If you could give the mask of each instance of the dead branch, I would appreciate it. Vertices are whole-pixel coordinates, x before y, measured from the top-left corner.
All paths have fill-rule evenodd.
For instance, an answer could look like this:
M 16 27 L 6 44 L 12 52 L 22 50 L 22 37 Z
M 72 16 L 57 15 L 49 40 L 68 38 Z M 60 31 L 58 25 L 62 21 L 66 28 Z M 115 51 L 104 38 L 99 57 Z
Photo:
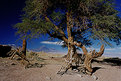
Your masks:
M 85 55 L 85 58 L 84 63 L 85 67 L 90 74 L 92 74 L 92 70 L 93 72 L 91 62 L 93 58 L 96 58 L 102 56 L 102 55 L 104 52 L 104 45 L 102 45 L 99 52 L 95 52 L 95 50 L 91 51 Z
M 12 50 L 7 54 L 12 56 L 11 57 L 10 59 L 13 59 L 15 55 L 17 55 L 23 59 L 24 60 L 28 62 L 29 65 L 31 63 L 29 61 L 23 53 L 22 48 L 17 48 L 16 50 Z
M 95 58 L 102 56 L 103 52 L 104 54 L 104 48 L 105 50 L 104 45 L 102 45 L 99 52 L 95 52 L 95 50 L 93 50 L 92 57 Z

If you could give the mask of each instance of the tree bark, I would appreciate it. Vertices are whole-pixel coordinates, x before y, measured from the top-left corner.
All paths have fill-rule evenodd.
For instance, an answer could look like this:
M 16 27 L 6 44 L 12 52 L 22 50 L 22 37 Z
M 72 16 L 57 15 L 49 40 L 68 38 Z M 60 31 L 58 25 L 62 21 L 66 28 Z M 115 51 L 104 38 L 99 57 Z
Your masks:
M 92 74 L 93 71 L 91 63 L 92 59 L 95 58 L 102 56 L 102 55 L 104 52 L 104 45 L 102 45 L 99 52 L 95 52 L 95 50 L 94 50 L 90 52 L 85 55 L 84 66 L 89 73 Z M 86 48 L 85 47 L 85 49 L 86 49 Z
M 26 51 L 27 43 L 25 38 L 23 41 L 22 51 L 25 56 L 26 56 Z
M 69 62 L 70 60 L 72 64 L 72 57 L 74 52 L 73 51 L 73 45 L 70 44 L 72 44 L 74 40 L 72 34 L 72 29 L 73 25 L 70 17 L 71 17 L 71 13 L 67 12 L 66 14 L 67 22 L 67 29 L 68 37 L 68 41 L 67 45 L 68 43 L 68 48 L 67 59 Z

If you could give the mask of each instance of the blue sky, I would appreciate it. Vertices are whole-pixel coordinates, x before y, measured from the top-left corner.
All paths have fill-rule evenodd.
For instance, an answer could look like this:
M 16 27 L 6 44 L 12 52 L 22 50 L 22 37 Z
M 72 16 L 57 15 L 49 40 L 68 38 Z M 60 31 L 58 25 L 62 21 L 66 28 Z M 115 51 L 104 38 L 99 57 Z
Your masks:
M 20 22 L 20 16 L 22 13 L 21 9 L 22 11 L 22 9 L 25 5 L 25 0 L 2 0 L 0 3 L 0 12 L 1 10 L 0 15 L 0 44 L 14 44 L 18 46 L 21 46 L 22 45 L 22 41 L 21 40 L 17 41 L 17 39 L 20 37 L 15 35 L 16 30 L 14 29 L 13 29 L 12 25 L 16 24 L 16 23 Z M 43 37 L 36 39 L 32 39 L 30 42 L 29 40 L 27 45 L 28 49 L 34 49 L 38 48 L 42 46 L 45 46 L 49 48 L 53 48 L 61 52 L 66 53 L 67 53 L 67 49 L 63 49 L 61 46 L 61 45 L 58 44 L 57 41 L 51 41 L 51 42 L 46 38 L 48 37 Z M 121 45 L 118 46 L 114 45 L 114 48 L 112 48 L 108 46 L 107 45 L 105 51 L 104 56 L 110 56 L 121 57 Z M 96 49 L 98 52 L 101 45 L 95 45 L 97 44 L 93 45 L 92 47 L 87 47 L 89 51 L 91 49 Z M 118 8 L 117 11 L 118 9 L 121 13 L 121 0 L 116 0 L 116 3 Z M 120 12 L 119 16 L 121 14 Z

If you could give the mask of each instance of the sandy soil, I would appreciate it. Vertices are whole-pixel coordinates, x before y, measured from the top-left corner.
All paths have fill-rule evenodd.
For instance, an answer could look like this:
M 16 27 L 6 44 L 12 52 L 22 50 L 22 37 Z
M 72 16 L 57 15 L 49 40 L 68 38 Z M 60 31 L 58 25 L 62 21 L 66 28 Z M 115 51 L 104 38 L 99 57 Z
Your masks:
M 113 66 L 106 64 L 99 63 L 95 62 L 94 61 L 93 66 L 95 69 L 96 70 L 92 76 L 80 74 L 74 73 L 70 73 L 72 74 L 67 73 L 61 76 L 62 75 L 57 74 L 58 70 L 61 68 L 62 64 L 58 58 L 58 60 L 56 59 L 48 59 L 46 58 L 46 66 L 45 64 L 42 68 L 32 67 L 34 68 L 29 68 L 25 69 L 25 67 L 19 62 L 15 60 L 11 60 L 8 58 L 0 58 L 0 81 L 116 81 L 121 81 L 121 70 L 120 66 Z M 98 79 L 96 80 L 96 76 Z M 48 60 L 49 63 L 47 63 Z

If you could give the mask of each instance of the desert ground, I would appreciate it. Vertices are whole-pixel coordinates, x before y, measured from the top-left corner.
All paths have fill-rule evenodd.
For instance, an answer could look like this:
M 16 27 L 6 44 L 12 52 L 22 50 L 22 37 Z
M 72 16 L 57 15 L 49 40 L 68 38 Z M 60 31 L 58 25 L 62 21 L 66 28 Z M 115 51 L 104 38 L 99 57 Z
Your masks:
M 6 57 L 4 58 L 0 57 L 0 81 L 121 81 L 121 59 L 117 58 L 109 58 L 101 57 L 93 61 L 92 65 L 93 67 L 94 72 L 92 76 L 78 73 L 74 72 L 71 70 L 70 70 L 66 73 L 62 75 L 56 73 L 60 70 L 60 68 L 65 64 L 64 62 L 63 55 L 57 54 L 52 54 L 42 53 L 42 52 L 40 53 L 28 54 L 27 57 L 33 65 L 30 66 L 25 68 L 26 62 L 22 61 L 18 56 L 15 56 L 11 61 L 11 58 L 10 57 Z M 43 66 L 40 66 L 41 65 Z

